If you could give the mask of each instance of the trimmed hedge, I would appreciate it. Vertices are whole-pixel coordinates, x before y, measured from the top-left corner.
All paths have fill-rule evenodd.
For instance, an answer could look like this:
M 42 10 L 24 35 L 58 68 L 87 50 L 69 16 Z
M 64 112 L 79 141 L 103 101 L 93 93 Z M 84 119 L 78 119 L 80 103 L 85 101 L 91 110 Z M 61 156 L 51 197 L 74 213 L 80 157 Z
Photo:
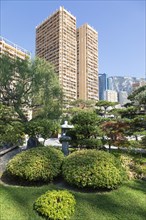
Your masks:
M 13 159 L 11 159 L 7 165 L 6 169 L 7 173 L 15 177 L 19 177 L 24 180 L 33 181 L 52 181 L 54 177 L 55 177 L 60 174 L 62 162 L 64 158 L 63 153 L 60 151 L 51 147 L 38 147 L 20 153 L 16 155 Z
M 44 194 L 38 198 L 34 204 L 34 209 L 40 214 L 50 219 L 51 220 L 61 220 L 70 219 L 71 216 L 74 212 L 76 203 L 73 195 L 67 191 L 65 190 L 57 190 L 59 191 L 54 190 L 52 191 L 48 191 Z
M 121 184 L 126 176 L 126 173 L 119 160 L 113 155 L 107 152 L 94 150 L 82 150 L 73 153 L 66 157 L 63 163 L 62 169 L 63 175 L 66 181 L 70 184 L 74 185 L 78 187 L 102 188 L 112 189 L 117 187 L 120 183 Z

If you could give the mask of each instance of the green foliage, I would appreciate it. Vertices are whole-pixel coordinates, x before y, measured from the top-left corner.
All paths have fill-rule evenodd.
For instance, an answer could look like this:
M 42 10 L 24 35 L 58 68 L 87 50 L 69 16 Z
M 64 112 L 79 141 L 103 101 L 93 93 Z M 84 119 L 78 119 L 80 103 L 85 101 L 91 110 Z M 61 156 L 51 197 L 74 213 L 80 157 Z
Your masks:
M 62 167 L 63 175 L 66 181 L 71 184 L 75 185 L 79 187 L 101 188 L 103 188 L 112 189 L 117 187 L 118 185 L 122 183 L 126 175 L 124 169 L 121 164 L 119 159 L 118 161 L 113 155 L 103 151 L 91 150 L 80 150 L 82 151 L 77 151 L 71 154 L 67 157 L 65 159 Z
M 22 141 L 24 137 L 24 128 L 23 124 L 19 121 L 16 121 L 15 119 L 15 115 L 12 109 L 12 108 L 5 106 L 1 104 L 0 105 L 0 145 L 3 145 L 5 143 L 17 144 L 19 143 L 20 145 L 20 141 Z
M 25 131 L 28 135 L 33 137 L 37 136 L 41 136 L 42 138 L 46 139 L 51 137 L 57 133 L 58 133 L 59 127 L 59 125 L 57 121 L 56 120 L 42 119 L 38 119 L 40 118 L 33 120 L 32 120 L 26 123 L 25 127 Z
M 118 112 L 121 117 L 121 118 L 125 118 L 132 119 L 137 115 L 137 110 L 139 109 L 135 106 L 129 106 L 129 107 L 121 109 L 116 109 L 117 112 L 118 110 Z
M 130 140 L 129 143 L 129 148 L 134 148 L 132 149 L 138 148 L 142 148 L 141 142 L 139 141 L 134 140 Z
M 145 220 L 145 213 L 146 207 L 145 203 L 146 185 L 146 181 L 129 181 L 119 188 L 119 189 L 108 192 L 101 193 L 100 191 L 92 192 L 88 193 L 86 192 L 82 193 L 77 191 L 72 193 L 75 197 L 77 205 L 75 207 L 75 212 L 71 219 L 72 220 L 124 220 Z M 29 187 L 13 186 L 2 184 L 0 184 L 0 189 L 1 195 L 0 199 L 1 215 L 1 220 L 43 220 L 46 219 L 33 210 L 32 205 L 36 199 L 49 190 L 58 190 L 58 186 L 51 184 L 47 184 L 43 186 L 39 187 Z
M 131 94 L 129 95 L 128 99 L 129 99 L 137 104 L 138 102 L 139 105 L 143 105 L 146 106 L 146 85 L 140 87 Z
M 116 152 L 113 154 L 115 154 L 117 158 L 119 158 L 121 162 L 123 167 L 125 168 L 127 175 L 129 179 L 146 179 L 146 159 L 145 155 L 142 156 L 141 154 L 133 153 L 120 153 Z
M 71 121 L 71 122 L 74 126 L 74 129 L 71 129 L 68 133 L 68 134 L 72 139 L 71 144 L 74 146 L 78 147 L 82 147 L 93 148 L 98 146 L 99 148 L 100 143 L 99 143 L 100 141 L 96 139 L 100 132 L 99 125 L 99 119 L 95 113 L 90 111 L 81 111 L 74 115 Z
M 24 122 L 28 121 L 27 117 L 27 113 L 26 109 L 32 110 L 35 116 L 40 115 L 44 118 L 45 117 L 50 118 L 56 118 L 60 116 L 61 110 L 62 94 L 61 90 L 59 86 L 59 81 L 55 72 L 51 64 L 44 60 L 39 58 L 35 58 L 34 60 L 29 60 L 27 59 L 23 60 L 19 58 L 12 59 L 7 55 L 3 54 L 0 58 L 1 67 L 0 76 L 0 102 L 7 106 L 12 106 L 18 115 L 19 119 Z
M 113 107 L 114 109 L 115 105 L 119 104 L 116 102 L 112 102 L 104 100 L 99 100 L 96 104 L 96 113 L 99 115 L 104 116 L 108 113 L 108 109 L 109 107 Z
M 119 147 L 121 146 L 124 147 L 126 146 L 127 148 L 128 142 L 126 136 L 127 131 L 129 128 L 129 123 L 127 121 L 121 120 L 115 120 L 111 121 L 103 122 L 101 125 L 101 127 L 106 136 L 108 137 L 106 141 L 108 142 L 109 146 L 109 151 L 110 149 L 110 148 L 112 144 Z
M 64 157 L 61 151 L 58 150 L 51 147 L 39 147 L 32 149 L 22 152 L 18 154 L 13 158 L 11 159 L 7 165 L 6 169 L 8 173 L 9 174 L 15 177 L 19 177 L 22 179 L 30 181 L 52 181 L 54 177 L 55 177 L 60 174 L 61 169 L 61 165 Z
M 102 148 L 102 141 L 100 139 L 90 138 L 91 139 L 86 139 L 78 140 L 77 143 L 78 147 L 82 148 L 93 149 L 98 149 Z
M 144 137 L 143 135 L 141 142 L 144 148 L 146 148 L 146 134 Z
M 130 179 L 130 180 L 134 178 L 135 178 L 135 174 L 132 169 L 132 168 L 134 164 L 133 159 L 130 155 L 126 154 L 127 155 L 121 154 L 120 155 L 116 155 L 118 158 L 119 156 L 120 162 L 121 160 L 122 165 L 126 171 L 128 179 Z
M 116 105 L 117 104 L 119 103 L 115 102 L 112 102 L 104 100 L 99 100 L 96 104 L 96 106 L 100 107 L 104 107 L 106 110 L 108 107 L 112 107 Z
M 133 130 L 139 132 L 137 131 L 141 131 L 146 130 L 146 115 L 139 115 L 132 120 L 131 121 L 131 127 L 133 127 Z
M 44 194 L 38 198 L 34 204 L 34 209 L 40 214 L 50 219 L 51 220 L 68 220 L 74 212 L 76 203 L 73 195 L 66 190 L 55 190 L 51 191 L 48 191 Z

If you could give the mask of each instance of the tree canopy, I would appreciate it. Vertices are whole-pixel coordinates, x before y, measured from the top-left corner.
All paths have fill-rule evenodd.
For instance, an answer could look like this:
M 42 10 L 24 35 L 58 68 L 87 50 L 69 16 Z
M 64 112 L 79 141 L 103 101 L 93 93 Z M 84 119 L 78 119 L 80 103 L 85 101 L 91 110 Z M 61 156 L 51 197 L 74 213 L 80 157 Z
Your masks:
M 140 107 L 144 107 L 145 112 L 146 110 L 146 85 L 139 87 L 137 90 L 133 91 L 133 93 L 129 95 L 128 99 L 131 101 L 136 105 Z
M 59 115 L 61 107 L 62 94 L 61 90 L 59 86 L 59 81 L 52 65 L 43 59 L 37 58 L 33 60 L 29 60 L 27 59 L 23 60 L 18 58 L 14 59 L 10 58 L 9 56 L 4 54 L 0 58 L 1 65 L 0 78 L 0 102 L 7 106 L 11 106 L 17 114 L 20 120 L 24 122 L 28 120 L 27 117 L 27 109 L 32 110 L 35 116 L 52 117 L 56 118 Z

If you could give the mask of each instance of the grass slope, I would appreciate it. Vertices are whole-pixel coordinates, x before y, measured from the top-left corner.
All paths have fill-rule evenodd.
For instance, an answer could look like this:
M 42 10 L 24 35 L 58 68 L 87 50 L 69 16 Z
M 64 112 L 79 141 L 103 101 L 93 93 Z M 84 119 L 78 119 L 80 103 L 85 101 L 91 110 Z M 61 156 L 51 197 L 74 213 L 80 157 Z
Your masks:
M 70 190 L 74 195 L 77 201 L 76 210 L 74 215 L 71 220 L 124 220 L 122 219 L 131 220 L 145 220 L 146 208 L 146 182 L 142 181 L 131 181 L 122 186 L 118 190 L 114 190 L 109 192 L 99 192 L 91 193 L 77 192 Z M 57 189 L 61 189 L 50 183 L 49 185 L 38 187 L 28 187 L 8 186 L 0 185 L 1 196 L 0 197 L 1 216 L 1 220 L 45 220 L 33 210 L 33 204 L 36 199 L 42 194 L 48 190 Z

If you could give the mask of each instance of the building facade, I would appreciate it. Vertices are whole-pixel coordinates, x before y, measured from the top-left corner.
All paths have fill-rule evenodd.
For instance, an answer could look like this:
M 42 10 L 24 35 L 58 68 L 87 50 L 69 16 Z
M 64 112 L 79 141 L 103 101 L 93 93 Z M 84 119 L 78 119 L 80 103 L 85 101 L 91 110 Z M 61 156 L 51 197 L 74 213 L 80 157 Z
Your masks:
M 112 102 L 118 102 L 118 93 L 116 91 L 110 90 L 106 90 L 105 93 L 106 100 Z
M 128 100 L 128 93 L 125 91 L 122 91 L 118 92 L 118 100 L 121 105 L 122 106 L 126 104 L 126 103 L 130 103 L 130 100 Z
M 101 74 L 102 73 L 98 74 L 99 78 L 99 100 L 105 100 L 105 92 L 107 89 L 107 75 L 105 73 Z
M 57 11 L 50 16 L 44 21 L 36 27 L 36 56 L 44 58 L 48 61 L 54 65 L 56 73 L 57 73 L 59 78 L 59 82 L 63 90 L 64 96 L 64 101 L 69 102 L 77 99 L 90 100 L 98 100 L 98 49 L 97 47 L 98 43 L 98 39 L 97 33 L 93 28 L 86 24 L 82 26 L 76 30 L 76 18 L 69 12 L 62 7 L 60 7 Z
M 98 35 L 96 31 L 91 27 L 87 24 L 83 25 L 77 29 L 77 96 L 79 99 L 88 100 L 98 100 Z
M 5 38 L 0 36 L 0 54 L 4 54 L 4 53 L 9 55 L 9 56 L 13 58 L 15 57 L 19 57 L 17 58 L 23 59 L 30 58 L 31 55 L 30 52 L 29 52 L 21 47 L 13 43 Z
M 59 78 L 59 82 L 63 90 L 64 95 L 64 99 L 66 102 L 76 100 L 77 98 L 77 53 L 76 30 L 76 18 L 61 6 L 55 13 L 50 16 L 43 22 L 40 25 L 36 27 L 36 55 L 41 58 L 45 58 L 48 61 L 54 65 L 56 73 L 57 73 Z

